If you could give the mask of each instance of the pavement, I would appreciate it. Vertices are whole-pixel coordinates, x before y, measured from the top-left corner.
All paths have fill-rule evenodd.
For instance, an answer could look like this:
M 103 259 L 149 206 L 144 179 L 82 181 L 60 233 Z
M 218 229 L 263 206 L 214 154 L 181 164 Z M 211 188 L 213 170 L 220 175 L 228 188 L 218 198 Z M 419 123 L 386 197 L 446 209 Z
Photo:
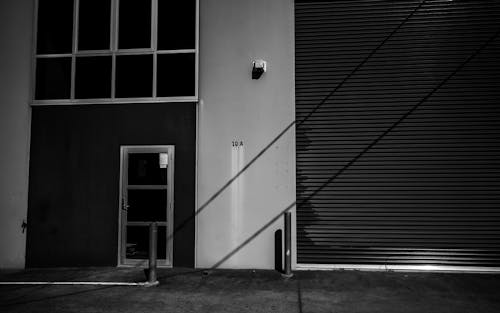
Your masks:
M 202 270 L 176 268 L 158 270 L 159 285 L 154 287 L 131 286 L 15 285 L 0 285 L 0 312 L 199 312 L 385 312 L 468 312 L 500 312 L 500 274 L 437 273 L 417 272 L 410 273 L 396 272 L 336 271 L 295 271 L 293 278 L 285 279 L 276 271 L 254 270 Z M 144 282 L 146 277 L 140 268 L 58 268 L 54 269 L 31 269 L 15 271 L 0 271 L 0 281 L 61 281 Z

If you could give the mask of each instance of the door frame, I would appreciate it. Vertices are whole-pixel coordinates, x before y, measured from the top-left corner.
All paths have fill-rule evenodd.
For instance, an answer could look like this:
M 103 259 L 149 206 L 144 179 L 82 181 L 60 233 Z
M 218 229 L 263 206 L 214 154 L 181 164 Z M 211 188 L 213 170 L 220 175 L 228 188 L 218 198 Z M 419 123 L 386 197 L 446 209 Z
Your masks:
M 117 264 L 124 267 L 133 266 L 144 267 L 148 267 L 148 260 L 136 259 L 127 259 L 125 254 L 126 250 L 124 248 L 126 244 L 126 228 L 127 224 L 125 220 L 126 215 L 121 213 L 125 198 L 124 187 L 124 182 L 128 177 L 128 158 L 126 158 L 128 153 L 147 153 L 164 152 L 168 153 L 167 180 L 167 201 L 166 244 L 166 259 L 157 259 L 157 265 L 161 267 L 173 267 L 173 255 L 174 199 L 174 189 L 175 145 L 120 145 L 120 164 L 118 213 L 118 245 Z

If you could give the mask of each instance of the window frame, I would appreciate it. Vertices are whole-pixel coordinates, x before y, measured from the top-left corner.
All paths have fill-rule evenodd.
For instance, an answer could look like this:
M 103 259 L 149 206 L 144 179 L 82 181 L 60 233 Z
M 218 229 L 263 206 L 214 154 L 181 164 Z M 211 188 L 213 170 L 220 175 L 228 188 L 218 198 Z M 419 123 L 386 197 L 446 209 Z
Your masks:
M 101 50 L 78 50 L 78 30 L 79 24 L 78 17 L 79 4 L 80 0 L 74 0 L 73 10 L 72 53 L 50 54 L 37 54 L 38 20 L 38 14 L 39 0 L 35 0 L 34 11 L 32 62 L 32 69 L 30 95 L 31 106 L 55 105 L 110 104 L 129 103 L 147 103 L 170 102 L 198 102 L 199 74 L 199 0 L 195 0 L 195 49 L 157 50 L 158 36 L 158 0 L 151 0 L 151 48 L 118 49 L 119 26 L 119 0 L 111 0 L 110 33 L 110 48 Z M 157 97 L 157 54 L 180 54 L 182 53 L 190 53 L 194 54 L 195 62 L 195 83 L 193 96 L 161 97 Z M 116 88 L 116 56 L 123 55 L 145 55 L 152 54 L 153 58 L 152 97 L 119 98 L 115 98 Z M 76 58 L 83 56 L 111 56 L 112 60 L 111 69 L 111 98 L 75 99 L 75 80 Z M 60 57 L 71 57 L 71 87 L 69 99 L 35 99 L 36 81 L 36 66 L 38 58 L 57 58 Z

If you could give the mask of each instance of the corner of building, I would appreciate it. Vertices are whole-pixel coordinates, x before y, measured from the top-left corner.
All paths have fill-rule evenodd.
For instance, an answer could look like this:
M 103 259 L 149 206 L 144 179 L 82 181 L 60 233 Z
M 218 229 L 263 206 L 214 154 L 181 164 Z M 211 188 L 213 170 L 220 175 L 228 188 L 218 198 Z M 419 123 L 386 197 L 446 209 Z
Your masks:
M 0 211 L 0 268 L 24 268 L 25 264 L 26 231 L 22 226 L 27 220 L 28 179 L 31 111 L 29 103 L 30 93 L 31 60 L 32 38 L 33 0 L 4 0 L 0 4 L 0 137 L 1 154 L 0 159 Z

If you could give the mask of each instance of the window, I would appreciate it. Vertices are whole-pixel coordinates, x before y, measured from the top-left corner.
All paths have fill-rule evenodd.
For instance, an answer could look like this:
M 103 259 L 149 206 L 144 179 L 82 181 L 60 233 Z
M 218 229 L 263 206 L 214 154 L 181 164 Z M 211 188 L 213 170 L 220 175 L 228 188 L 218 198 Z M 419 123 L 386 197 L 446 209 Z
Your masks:
M 181 101 L 197 101 L 198 54 L 197 43 L 197 0 L 180 0 L 176 1 L 156 0 L 37 0 L 37 6 L 34 90 L 33 104 L 124 102 Z

